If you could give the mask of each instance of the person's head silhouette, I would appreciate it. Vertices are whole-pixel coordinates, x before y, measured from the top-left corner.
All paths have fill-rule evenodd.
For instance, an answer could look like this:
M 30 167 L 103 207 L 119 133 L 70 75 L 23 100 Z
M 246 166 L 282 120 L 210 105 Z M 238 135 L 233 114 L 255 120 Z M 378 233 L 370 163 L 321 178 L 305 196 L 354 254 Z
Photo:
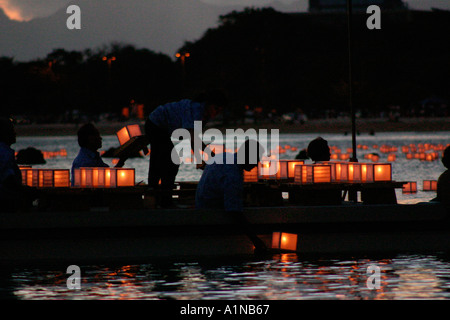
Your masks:
M 443 164 L 446 168 L 450 169 L 450 146 L 448 146 L 444 151 L 443 156 L 441 160 Z
M 331 156 L 330 149 L 326 140 L 321 137 L 318 137 L 310 142 L 307 148 L 307 154 L 311 160 L 316 161 L 314 162 L 321 161 L 329 161 Z

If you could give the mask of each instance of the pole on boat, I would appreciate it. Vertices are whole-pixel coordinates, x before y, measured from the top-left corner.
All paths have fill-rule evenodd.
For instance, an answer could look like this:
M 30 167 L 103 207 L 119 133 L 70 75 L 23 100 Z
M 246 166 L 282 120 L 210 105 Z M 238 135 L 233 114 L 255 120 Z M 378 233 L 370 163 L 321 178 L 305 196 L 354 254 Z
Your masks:
M 353 104 L 353 77 L 352 73 L 353 73 L 352 67 L 353 55 L 353 50 L 352 27 L 352 0 L 347 0 L 347 14 L 348 36 L 348 54 L 349 72 L 348 77 L 349 75 L 349 103 L 351 115 L 352 133 L 352 158 L 349 160 L 353 162 L 358 162 L 357 158 L 356 149 L 356 119 L 355 112 Z

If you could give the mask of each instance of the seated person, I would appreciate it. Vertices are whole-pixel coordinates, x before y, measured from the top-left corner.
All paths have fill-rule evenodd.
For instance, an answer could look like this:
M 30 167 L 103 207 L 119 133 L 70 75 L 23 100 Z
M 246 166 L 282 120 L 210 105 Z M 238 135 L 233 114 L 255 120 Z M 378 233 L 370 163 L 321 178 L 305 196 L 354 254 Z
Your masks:
M 102 147 L 102 139 L 98 130 L 93 124 L 89 123 L 82 126 L 78 131 L 78 143 L 80 147 L 80 151 L 74 160 L 72 166 L 71 175 L 72 173 L 72 185 L 74 181 L 74 169 L 84 167 L 110 167 L 104 163 L 97 150 Z M 120 159 L 120 160 L 116 167 L 122 167 L 125 161 L 124 159 Z
M 217 154 L 214 163 L 206 165 L 197 187 L 196 196 L 196 208 L 223 208 L 227 211 L 242 211 L 243 203 L 243 170 L 250 171 L 257 166 L 260 159 L 261 147 L 255 140 L 247 140 L 239 149 L 237 153 L 227 153 Z M 218 162 L 217 157 L 222 157 L 222 161 Z M 253 150 L 257 151 L 253 155 L 255 159 L 251 156 Z
M 21 172 L 15 160 L 15 152 L 10 146 L 16 142 L 16 133 L 12 120 L 5 118 L 0 118 L 0 202 L 1 204 L 0 211 L 5 212 L 14 212 L 20 209 L 24 209 L 28 206 L 31 206 L 32 194 L 28 188 L 22 185 L 22 177 Z
M 310 159 L 316 163 L 316 162 L 325 161 L 330 161 L 331 153 L 328 144 L 327 140 L 326 140 L 321 137 L 317 137 L 316 139 L 312 140 L 309 144 L 307 148 L 307 154 Z
M 237 224 L 238 228 L 242 228 L 242 232 L 246 234 L 252 241 L 258 251 L 265 251 L 267 246 L 257 237 L 251 226 L 242 213 L 243 209 L 243 170 L 250 171 L 257 166 L 263 151 L 262 147 L 256 140 L 247 140 L 239 149 L 237 153 L 232 154 L 230 153 L 216 154 L 215 157 L 222 157 L 221 164 L 217 160 L 213 163 L 206 165 L 199 182 L 196 193 L 196 208 L 213 208 L 224 209 L 233 219 Z
M 447 147 L 444 152 L 442 159 L 441 159 L 443 164 L 447 169 L 442 173 L 438 179 L 437 186 L 437 197 L 433 200 L 448 204 L 450 204 L 450 151 L 450 147 Z

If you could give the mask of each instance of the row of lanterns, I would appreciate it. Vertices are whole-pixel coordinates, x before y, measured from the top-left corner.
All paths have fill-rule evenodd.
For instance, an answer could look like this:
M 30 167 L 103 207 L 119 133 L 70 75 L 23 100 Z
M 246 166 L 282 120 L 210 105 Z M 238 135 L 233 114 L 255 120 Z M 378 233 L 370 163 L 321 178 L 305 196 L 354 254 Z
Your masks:
M 390 163 L 362 163 L 352 162 L 330 161 L 322 162 L 314 164 L 305 164 L 304 161 L 296 160 L 277 160 L 279 161 L 262 160 L 252 171 L 244 171 L 244 182 L 257 182 L 261 180 L 290 180 L 300 184 L 327 183 L 335 182 L 346 183 L 364 183 L 388 181 L 392 181 L 392 168 Z
M 82 168 L 74 169 L 74 178 L 73 187 L 92 188 L 105 188 L 126 187 L 135 186 L 135 169 L 131 168 Z M 66 169 L 35 169 L 28 167 L 21 167 L 22 180 L 22 184 L 32 187 L 51 188 L 66 187 L 70 187 L 70 170 Z
M 417 193 L 417 182 L 413 181 L 411 181 L 403 185 L 402 191 L 404 194 Z M 437 189 L 437 180 L 423 180 L 423 187 L 422 191 L 436 191 Z

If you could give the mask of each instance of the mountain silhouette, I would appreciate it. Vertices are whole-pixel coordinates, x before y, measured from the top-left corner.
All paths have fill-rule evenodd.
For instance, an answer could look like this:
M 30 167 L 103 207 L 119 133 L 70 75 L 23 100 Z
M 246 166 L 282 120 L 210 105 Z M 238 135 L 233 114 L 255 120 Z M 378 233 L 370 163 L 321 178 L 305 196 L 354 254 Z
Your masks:
M 25 61 L 44 57 L 55 48 L 63 48 L 67 50 L 81 50 L 89 48 L 94 49 L 113 42 L 118 42 L 130 44 L 173 56 L 185 41 L 192 41 L 200 38 L 207 29 L 216 26 L 220 15 L 236 10 L 240 10 L 245 6 L 219 6 L 208 4 L 198 0 L 169 0 L 159 1 L 137 0 L 130 1 L 114 0 L 77 0 L 61 9 L 49 17 L 34 19 L 28 22 L 10 21 L 0 9 L 0 26 L 2 33 L 0 40 L 0 56 L 14 57 L 16 61 Z M 66 7 L 71 4 L 77 4 L 81 10 L 81 30 L 67 30 L 66 23 L 69 16 L 66 12 Z M 291 11 L 297 8 L 299 4 L 286 5 L 275 2 L 273 7 L 283 10 Z

